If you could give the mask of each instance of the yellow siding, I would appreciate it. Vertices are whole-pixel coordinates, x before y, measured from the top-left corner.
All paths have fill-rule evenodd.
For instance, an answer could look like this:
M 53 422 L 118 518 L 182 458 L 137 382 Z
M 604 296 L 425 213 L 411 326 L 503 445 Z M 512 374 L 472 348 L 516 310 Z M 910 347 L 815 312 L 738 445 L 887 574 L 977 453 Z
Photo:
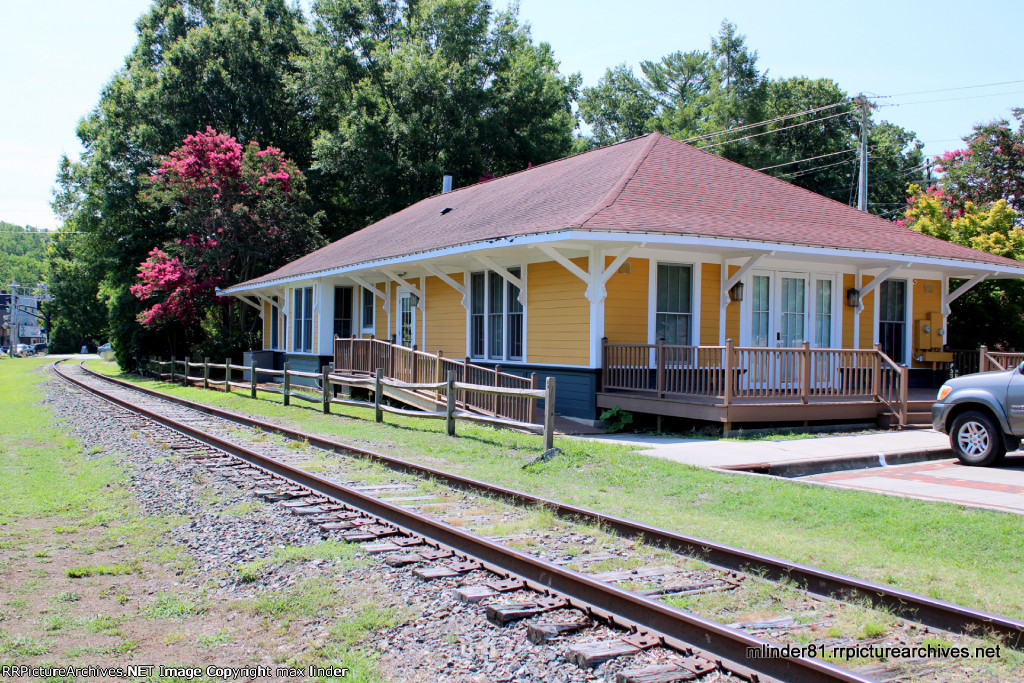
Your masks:
M 585 285 L 581 280 L 557 263 L 548 261 L 529 265 L 527 282 L 528 292 L 528 333 L 528 362 L 585 365 L 589 364 L 589 336 L 590 316 L 589 301 L 584 297 Z M 583 258 L 572 261 L 581 268 L 587 269 L 587 260 Z
M 388 328 L 388 317 L 387 313 L 384 309 L 384 305 L 385 299 L 379 297 L 375 297 L 375 338 L 386 340 L 390 338 L 390 334 Z M 377 289 L 383 292 L 386 290 L 386 283 L 380 283 L 375 285 Z
M 461 358 L 466 357 L 466 336 L 467 332 L 466 309 L 461 305 L 462 295 L 439 278 L 431 276 L 426 278 L 425 291 L 426 299 L 425 304 L 426 338 L 422 345 L 424 350 L 434 354 L 440 349 L 446 357 Z M 449 276 L 457 282 L 463 284 L 463 274 L 458 273 Z
M 616 272 L 608 281 L 606 288 L 604 335 L 611 343 L 634 344 L 646 344 L 648 336 L 648 322 L 650 262 L 648 259 L 626 259 L 630 273 Z M 614 259 L 607 257 L 605 266 L 609 266 Z M 534 301 L 530 297 L 531 313 Z M 589 303 L 584 299 L 584 303 L 589 307 Z
M 312 335 L 313 333 L 312 346 L 312 353 L 317 354 L 319 353 L 318 349 L 319 333 L 318 321 L 319 311 L 315 311 L 313 316 Z
M 726 309 L 726 339 L 732 339 L 736 345 L 740 345 L 740 321 L 741 303 L 730 301 Z M 732 265 L 728 267 L 729 278 L 739 270 L 740 266 L 736 265 Z M 715 344 L 718 343 L 716 338 Z
M 701 281 L 700 322 L 699 344 L 706 345 L 719 345 L 720 304 L 721 276 L 721 265 L 705 263 L 701 267 Z
M 930 350 L 933 346 L 922 344 L 919 338 L 918 321 L 930 321 L 930 316 L 938 317 L 941 312 L 942 282 L 938 280 L 922 280 L 913 280 L 913 307 L 911 319 L 909 323 L 913 333 L 912 348 L 915 357 L 918 353 L 919 349 Z M 912 367 L 933 367 L 930 362 L 919 363 L 915 360 Z M 934 347 L 938 349 L 938 344 Z
M 854 341 L 854 325 L 856 309 L 847 305 L 846 300 L 846 292 L 852 288 L 856 288 L 856 282 L 855 275 L 847 273 L 843 275 L 842 290 L 838 293 L 842 301 L 842 348 L 873 348 L 875 297 L 877 290 L 868 295 L 864 301 L 864 310 L 860 317 L 860 343 L 855 346 Z M 861 289 L 869 284 L 873 278 L 869 276 L 863 276 L 861 280 Z

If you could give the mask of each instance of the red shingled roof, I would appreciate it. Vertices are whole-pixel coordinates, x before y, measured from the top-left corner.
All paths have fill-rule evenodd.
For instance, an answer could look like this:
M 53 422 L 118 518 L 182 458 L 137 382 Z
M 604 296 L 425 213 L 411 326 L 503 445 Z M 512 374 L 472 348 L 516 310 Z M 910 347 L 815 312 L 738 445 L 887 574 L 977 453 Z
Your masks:
M 1019 262 L 929 237 L 655 133 L 584 153 L 445 194 L 432 196 L 266 275 L 242 284 L 250 285 L 362 263 L 499 238 L 571 229 L 633 231 L 752 240 L 784 244 L 851 249 L 953 259 L 1021 267 Z

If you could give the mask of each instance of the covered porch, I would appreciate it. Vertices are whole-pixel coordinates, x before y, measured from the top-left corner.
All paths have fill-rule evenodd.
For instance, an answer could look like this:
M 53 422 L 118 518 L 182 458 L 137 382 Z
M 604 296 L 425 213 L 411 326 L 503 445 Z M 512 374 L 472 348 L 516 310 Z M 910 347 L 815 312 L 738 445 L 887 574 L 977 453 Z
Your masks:
M 894 362 L 878 345 L 870 349 L 812 348 L 806 343 L 794 348 L 741 347 L 728 340 L 721 346 L 689 346 L 665 344 L 613 344 L 604 339 L 602 346 L 602 364 L 597 404 L 600 409 L 615 407 L 635 412 L 722 423 L 727 430 L 735 423 L 791 422 L 804 424 L 820 421 L 874 422 L 886 418 L 899 428 L 921 423 L 934 397 L 934 389 L 909 389 L 909 368 Z

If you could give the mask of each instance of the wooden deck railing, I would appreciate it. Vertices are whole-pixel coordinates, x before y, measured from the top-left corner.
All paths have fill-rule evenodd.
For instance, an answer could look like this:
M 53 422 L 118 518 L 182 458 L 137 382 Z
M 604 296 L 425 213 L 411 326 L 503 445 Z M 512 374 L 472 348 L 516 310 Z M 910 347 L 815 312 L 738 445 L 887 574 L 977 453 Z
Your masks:
M 886 404 L 897 416 L 902 426 L 906 423 L 909 373 L 907 368 L 896 364 L 877 347 L 873 349 L 811 349 L 807 343 L 795 348 L 738 347 L 728 340 L 724 346 L 684 346 L 663 344 L 609 344 L 606 339 L 603 344 L 601 390 L 649 394 L 658 398 L 697 397 L 729 405 L 735 401 L 767 399 L 807 403 L 812 399 L 868 399 Z
M 500 364 L 490 368 L 472 364 L 469 358 L 461 359 L 445 357 L 442 350 L 433 354 L 374 338 L 334 338 L 334 372 L 373 377 L 377 369 L 382 369 L 385 378 L 407 383 L 443 383 L 451 370 L 459 383 L 510 389 L 538 389 L 536 372 L 527 377 L 502 372 Z M 520 422 L 537 423 L 537 401 L 521 396 L 476 393 L 459 390 L 456 394 L 456 402 L 461 408 Z M 446 400 L 444 388 L 422 392 L 439 403 Z
M 997 371 L 1004 370 L 1018 366 L 1024 361 L 1024 352 L 1005 352 L 989 351 L 987 346 L 982 345 L 979 350 L 979 372 Z

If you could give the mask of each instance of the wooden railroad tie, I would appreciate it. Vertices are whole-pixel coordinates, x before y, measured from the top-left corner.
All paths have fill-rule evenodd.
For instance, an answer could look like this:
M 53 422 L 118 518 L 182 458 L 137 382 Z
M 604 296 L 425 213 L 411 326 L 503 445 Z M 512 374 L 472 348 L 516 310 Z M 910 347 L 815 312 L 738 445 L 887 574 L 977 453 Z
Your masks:
M 503 626 L 508 623 L 549 611 L 564 607 L 568 604 L 563 598 L 539 596 L 534 600 L 498 605 L 487 605 L 485 609 L 487 619 L 498 626 Z
M 669 663 L 638 668 L 625 669 L 616 674 L 615 683 L 675 683 L 693 680 L 718 668 L 716 664 L 700 657 L 686 657 Z
M 499 595 L 498 592 L 486 586 L 462 586 L 452 591 L 455 597 L 462 602 L 470 604 L 478 603 L 484 599 Z
M 538 645 L 542 645 L 556 638 L 574 633 L 588 627 L 592 624 L 588 618 L 580 621 L 548 622 L 544 623 L 532 624 L 528 626 L 527 637 L 531 642 Z

